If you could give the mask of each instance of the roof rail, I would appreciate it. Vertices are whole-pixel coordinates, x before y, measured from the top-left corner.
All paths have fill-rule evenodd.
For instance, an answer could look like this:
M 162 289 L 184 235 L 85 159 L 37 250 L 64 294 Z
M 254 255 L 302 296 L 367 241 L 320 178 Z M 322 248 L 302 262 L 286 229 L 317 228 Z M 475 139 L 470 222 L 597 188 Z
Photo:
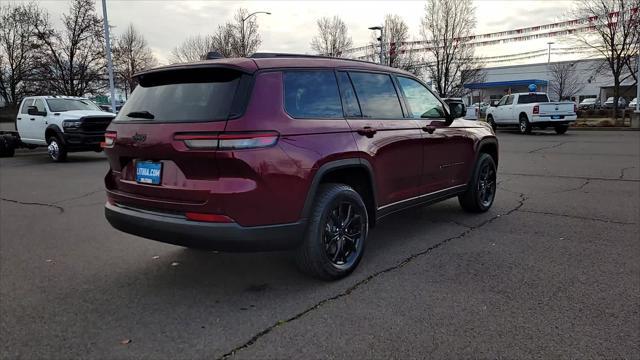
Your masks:
M 375 64 L 379 65 L 379 64 L 369 61 L 353 59 L 320 55 L 295 54 L 291 53 L 254 53 L 249 57 L 254 59 L 265 58 L 280 58 L 278 57 L 287 58 L 308 58 L 327 59 L 331 59 L 349 61 L 364 63 L 371 64 Z

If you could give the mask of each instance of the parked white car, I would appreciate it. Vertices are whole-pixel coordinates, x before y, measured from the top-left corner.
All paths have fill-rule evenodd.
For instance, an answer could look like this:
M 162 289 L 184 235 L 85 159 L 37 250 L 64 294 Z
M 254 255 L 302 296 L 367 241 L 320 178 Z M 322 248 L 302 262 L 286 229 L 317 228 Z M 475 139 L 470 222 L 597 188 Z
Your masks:
M 18 142 L 28 147 L 47 146 L 50 158 L 54 161 L 65 161 L 68 152 L 83 151 L 101 151 L 100 143 L 104 141 L 104 134 L 107 127 L 115 116 L 115 114 L 103 111 L 89 99 L 78 97 L 50 96 L 35 96 L 25 98 L 22 102 L 16 120 L 16 126 L 18 134 Z
M 629 101 L 628 107 L 634 109 L 636 108 L 638 102 L 638 98 L 637 97 L 635 98 L 630 102 Z
M 613 108 L 614 101 L 614 97 L 610 97 L 605 101 L 604 106 L 605 108 L 609 108 L 609 109 Z M 619 97 L 618 100 L 618 107 L 619 109 L 623 109 L 626 105 L 626 99 L 622 98 L 624 97 Z
M 567 130 L 570 124 L 577 119 L 576 111 L 578 106 L 573 102 L 550 102 L 546 93 L 538 92 L 530 93 L 517 93 L 505 96 L 500 100 L 496 106 L 491 106 L 487 111 L 486 121 L 495 129 L 501 126 L 509 126 L 518 125 L 521 133 L 525 134 L 529 134 L 533 127 L 543 129 L 552 126 L 558 134 L 564 134 Z

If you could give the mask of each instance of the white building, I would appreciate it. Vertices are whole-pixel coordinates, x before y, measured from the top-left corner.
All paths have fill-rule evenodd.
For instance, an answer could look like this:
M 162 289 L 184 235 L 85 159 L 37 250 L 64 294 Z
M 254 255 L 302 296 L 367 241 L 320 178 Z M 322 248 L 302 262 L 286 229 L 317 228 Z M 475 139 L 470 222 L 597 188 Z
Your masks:
M 488 102 L 492 100 L 499 99 L 506 94 L 513 92 L 527 92 L 530 84 L 536 84 L 539 91 L 547 92 L 548 82 L 551 78 L 551 68 L 553 64 L 540 63 L 532 64 L 485 68 L 486 77 L 483 83 L 468 83 L 463 86 L 471 92 L 466 98 L 467 103 L 476 103 L 480 101 Z M 601 58 L 592 60 L 581 60 L 558 62 L 570 65 L 577 76 L 582 87 L 575 96 L 575 101 L 581 101 L 585 98 L 593 97 L 601 99 L 603 103 L 608 97 L 613 96 L 613 80 L 608 67 Z M 633 78 L 629 77 L 621 85 L 621 96 L 625 98 L 627 102 L 636 97 L 636 87 Z M 559 100 L 557 94 L 549 94 L 552 100 Z

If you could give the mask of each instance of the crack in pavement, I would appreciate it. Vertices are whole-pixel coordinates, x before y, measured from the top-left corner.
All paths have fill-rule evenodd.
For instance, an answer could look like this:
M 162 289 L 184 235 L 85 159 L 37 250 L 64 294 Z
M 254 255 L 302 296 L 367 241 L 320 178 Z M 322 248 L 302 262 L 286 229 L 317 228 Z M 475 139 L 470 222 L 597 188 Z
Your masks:
M 584 179 L 584 183 L 577 187 L 558 191 L 548 193 L 550 194 L 555 194 L 568 192 L 581 190 L 590 183 L 591 180 L 590 179 L 586 179 L 585 181 Z
M 106 190 L 102 189 L 98 189 L 78 196 L 53 202 L 53 204 L 59 204 L 65 202 L 81 199 L 92 195 Z
M 634 166 L 630 167 L 626 167 L 621 169 L 619 179 L 621 180 L 625 180 L 624 178 L 624 174 L 626 170 L 632 169 L 636 167 Z
M 563 145 L 567 143 L 568 142 L 561 142 L 556 144 L 555 144 L 551 146 L 547 146 L 532 150 L 528 152 L 529 154 L 537 152 L 541 150 L 552 149 L 552 148 L 556 148 Z
M 602 181 L 623 182 L 640 182 L 640 179 L 627 179 L 613 178 L 591 177 L 578 176 L 556 175 L 529 174 L 523 173 L 509 173 L 503 172 L 498 175 L 517 176 L 537 177 L 550 178 L 562 178 L 569 179 L 594 180 Z
M 0 198 L 0 200 L 18 204 L 23 205 L 31 205 L 40 206 L 51 207 L 57 209 L 61 214 L 65 211 L 63 207 L 53 204 L 42 203 L 34 202 L 26 202 L 10 199 L 4 198 Z
M 586 220 L 602 222 L 615 224 L 626 225 L 636 225 L 639 223 L 631 222 L 627 222 L 597 218 L 586 217 L 574 215 L 570 215 L 557 213 L 537 211 L 533 210 L 520 210 L 519 208 L 518 212 L 524 212 L 529 213 L 564 217 L 581 220 Z
M 524 193 L 519 193 L 518 205 L 502 214 L 498 214 L 490 218 L 475 226 L 471 226 L 461 233 L 455 236 L 447 238 L 422 251 L 413 254 L 407 257 L 397 264 L 382 270 L 376 272 L 359 281 L 342 292 L 331 297 L 323 299 L 314 305 L 291 317 L 285 320 L 281 320 L 254 335 L 246 342 L 234 348 L 216 359 L 220 360 L 226 359 L 236 354 L 236 353 L 249 347 L 278 327 L 299 319 L 309 313 L 329 303 L 349 295 L 357 289 L 385 274 L 402 268 L 416 259 L 428 254 L 434 250 L 454 240 L 463 238 L 472 232 L 480 228 L 493 222 L 501 217 L 509 215 L 518 210 L 522 207 L 527 199 Z

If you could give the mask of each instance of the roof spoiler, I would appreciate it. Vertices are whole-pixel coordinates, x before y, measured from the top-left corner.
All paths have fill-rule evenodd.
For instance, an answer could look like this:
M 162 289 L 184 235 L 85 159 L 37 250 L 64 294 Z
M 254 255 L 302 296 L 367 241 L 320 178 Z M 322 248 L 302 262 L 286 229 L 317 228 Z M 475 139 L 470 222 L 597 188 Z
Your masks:
M 211 51 L 213 52 L 208 52 L 205 58 L 206 60 L 210 60 L 224 58 L 226 57 L 219 52 L 217 51 Z

